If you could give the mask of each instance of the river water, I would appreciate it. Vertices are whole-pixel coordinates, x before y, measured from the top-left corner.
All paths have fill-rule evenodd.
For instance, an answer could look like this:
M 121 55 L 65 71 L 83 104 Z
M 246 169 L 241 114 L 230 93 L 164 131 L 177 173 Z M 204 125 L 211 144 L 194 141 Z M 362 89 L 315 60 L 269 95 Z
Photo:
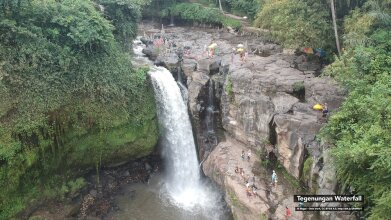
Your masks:
M 178 84 L 167 69 L 155 66 L 142 55 L 141 51 L 143 46 L 137 39 L 134 43 L 134 50 L 136 58 L 135 65 L 148 65 L 151 69 L 149 73 L 154 89 L 155 93 L 157 108 L 157 114 L 159 121 L 161 137 L 159 143 L 162 149 L 162 156 L 165 164 L 165 172 L 159 173 L 155 173 L 151 178 L 148 184 L 134 184 L 127 187 L 122 191 L 121 195 L 117 196 L 115 200 L 120 210 L 109 215 L 111 219 L 119 219 L 152 220 L 156 219 L 163 220 L 227 220 L 232 219 L 231 215 L 224 201 L 221 191 L 208 179 L 201 175 L 200 166 L 198 160 L 189 117 L 187 107 Z
M 116 196 L 115 202 L 118 206 L 119 210 L 111 213 L 108 219 L 117 220 L 206 220 L 210 219 L 217 220 L 233 220 L 228 208 L 224 207 L 224 202 L 221 200 L 216 202 L 220 203 L 220 207 L 210 207 L 210 210 L 198 211 L 194 211 L 183 209 L 172 203 L 163 192 L 164 186 L 164 174 L 160 173 L 155 173 L 151 178 L 148 184 L 144 184 L 140 183 L 136 184 L 132 184 L 122 190 L 118 196 Z M 207 180 L 205 180 L 212 188 L 217 189 L 213 184 Z

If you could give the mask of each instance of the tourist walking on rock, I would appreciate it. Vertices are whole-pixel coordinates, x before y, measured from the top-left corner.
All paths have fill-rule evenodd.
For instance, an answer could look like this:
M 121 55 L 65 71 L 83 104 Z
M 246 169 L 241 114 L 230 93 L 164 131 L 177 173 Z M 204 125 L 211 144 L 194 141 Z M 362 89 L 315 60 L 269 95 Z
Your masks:
M 254 196 L 257 196 L 257 187 L 256 189 L 255 185 L 252 186 L 252 191 Z
M 286 205 L 285 212 L 285 220 L 286 220 L 290 219 L 291 215 L 292 215 L 290 210 Z
M 248 183 L 250 183 L 250 175 L 247 175 L 247 178 L 245 182 Z
M 233 48 L 233 50 L 231 54 L 231 63 L 235 62 L 234 61 L 235 52 L 235 48 Z
M 240 174 L 244 180 L 244 173 L 243 168 L 240 168 Z
M 275 188 L 277 185 L 277 175 L 275 171 L 273 169 L 272 179 L 272 183 L 274 186 Z
M 246 159 L 245 158 L 245 153 L 243 149 L 241 155 L 242 160 Z
M 251 154 L 251 150 L 249 150 L 247 154 L 247 160 L 250 161 Z
M 240 59 L 243 63 L 245 58 L 245 53 L 244 48 L 240 48 L 236 51 L 238 52 L 240 56 Z
M 247 188 L 246 191 L 247 196 L 249 199 L 250 201 L 252 194 L 251 189 L 249 188 Z

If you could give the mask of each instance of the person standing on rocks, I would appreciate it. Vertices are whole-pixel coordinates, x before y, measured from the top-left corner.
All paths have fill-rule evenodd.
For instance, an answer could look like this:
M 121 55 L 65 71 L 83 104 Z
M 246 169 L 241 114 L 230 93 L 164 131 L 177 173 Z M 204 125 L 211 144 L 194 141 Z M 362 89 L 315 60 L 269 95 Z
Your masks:
M 243 149 L 241 155 L 242 160 L 246 159 L 245 158 L 245 153 Z
M 232 64 L 234 62 L 235 50 L 236 52 L 235 48 L 233 48 L 231 54 L 231 62 Z
M 322 115 L 324 118 L 327 117 L 328 112 L 328 108 L 327 103 L 324 103 L 322 111 Z
M 275 171 L 273 169 L 272 179 L 272 183 L 274 186 L 275 188 L 277 185 L 277 175 Z
M 247 154 L 247 160 L 250 161 L 251 154 L 251 150 L 249 150 Z

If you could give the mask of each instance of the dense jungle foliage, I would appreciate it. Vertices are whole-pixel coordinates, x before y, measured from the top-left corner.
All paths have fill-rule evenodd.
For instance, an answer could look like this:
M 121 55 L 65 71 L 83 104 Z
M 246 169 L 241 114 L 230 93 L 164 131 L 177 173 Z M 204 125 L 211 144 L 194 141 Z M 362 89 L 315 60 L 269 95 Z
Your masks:
M 162 11 L 161 14 L 162 17 L 167 18 L 172 15 L 185 21 L 192 22 L 192 23 L 196 22 L 200 24 L 209 24 L 218 25 L 229 26 L 235 29 L 239 29 L 241 27 L 241 23 L 234 19 L 226 17 L 224 15 L 222 12 L 215 8 L 204 7 L 200 4 L 194 3 L 180 3 L 172 6 Z
M 391 15 L 391 1 L 368 1 L 363 7 L 353 10 L 344 20 L 344 31 L 343 40 L 345 48 L 344 54 L 326 69 L 325 74 L 332 75 L 346 86 L 350 93 L 339 111 L 333 114 L 328 124 L 322 131 L 322 137 L 334 145 L 333 154 L 335 158 L 337 167 L 337 173 L 344 188 L 353 187 L 357 192 L 366 196 L 369 207 L 368 219 L 389 219 L 391 212 Z
M 130 55 L 124 50 L 136 33 L 136 26 L 141 13 L 141 7 L 148 2 L 136 0 L 100 0 L 96 2 L 83 0 L 9 0 L 0 2 L 0 198 L 0 219 L 8 219 L 23 209 L 27 203 L 31 203 L 38 199 L 59 197 L 75 188 L 74 185 L 82 187 L 82 181 L 72 182 L 72 178 L 86 170 L 106 164 L 143 156 L 151 152 L 157 138 L 153 93 L 145 81 L 147 71 L 132 69 Z

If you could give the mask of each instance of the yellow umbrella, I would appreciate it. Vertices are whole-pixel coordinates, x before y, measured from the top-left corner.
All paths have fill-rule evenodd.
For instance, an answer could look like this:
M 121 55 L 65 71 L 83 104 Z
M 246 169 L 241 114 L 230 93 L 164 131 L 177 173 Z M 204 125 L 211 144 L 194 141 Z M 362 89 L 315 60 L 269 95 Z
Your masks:
M 323 106 L 320 104 L 315 104 L 313 107 L 314 110 L 323 110 Z
M 216 43 L 212 43 L 212 44 L 207 47 L 209 48 L 213 48 L 217 47 L 217 44 Z
M 245 50 L 243 48 L 239 48 L 238 50 L 237 48 L 237 52 L 243 52 Z

